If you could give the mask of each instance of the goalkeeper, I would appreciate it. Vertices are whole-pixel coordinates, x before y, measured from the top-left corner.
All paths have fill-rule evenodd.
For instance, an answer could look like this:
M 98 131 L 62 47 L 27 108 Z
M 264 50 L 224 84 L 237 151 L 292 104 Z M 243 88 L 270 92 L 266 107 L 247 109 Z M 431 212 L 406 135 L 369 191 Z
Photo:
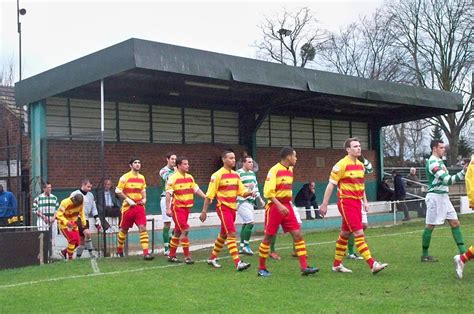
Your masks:
M 94 196 L 92 192 L 92 182 L 88 179 L 83 179 L 81 183 L 81 188 L 71 193 L 71 197 L 77 194 L 82 194 L 84 199 L 83 204 L 84 213 L 86 218 L 86 223 L 84 226 L 79 220 L 78 226 L 80 238 L 80 244 L 76 252 L 76 257 L 81 258 L 84 248 L 87 249 L 91 258 L 97 257 L 93 253 L 93 249 L 91 233 L 85 234 L 83 229 L 89 229 L 89 219 L 94 219 L 94 223 L 98 231 L 102 228 L 97 209 Z

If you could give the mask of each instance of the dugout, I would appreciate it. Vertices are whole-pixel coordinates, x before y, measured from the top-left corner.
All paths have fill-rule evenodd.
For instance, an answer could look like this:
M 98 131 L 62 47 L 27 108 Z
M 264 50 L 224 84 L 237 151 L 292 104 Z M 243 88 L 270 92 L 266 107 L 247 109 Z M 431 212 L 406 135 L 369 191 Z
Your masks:
M 149 187 L 148 213 L 159 213 L 159 187 L 158 170 L 165 165 L 165 154 L 170 151 L 189 157 L 192 173 L 201 187 L 205 190 L 211 173 L 219 168 L 219 151 L 228 147 L 234 149 L 237 156 L 245 147 L 250 150 L 260 165 L 259 180 L 263 183 L 266 172 L 278 159 L 278 151 L 282 146 L 291 145 L 298 151 L 299 160 L 295 171 L 296 179 L 295 190 L 309 180 L 317 180 L 318 201 L 322 198 L 330 169 L 335 162 L 346 154 L 341 145 L 346 137 L 355 136 L 360 138 L 367 157 L 378 170 L 367 178 L 367 193 L 370 200 L 374 200 L 383 162 L 383 149 L 381 141 L 381 127 L 388 125 L 458 111 L 462 106 L 462 98 L 458 94 L 295 67 L 133 38 L 15 83 L 16 104 L 28 105 L 30 116 L 32 190 L 37 190 L 42 179 L 51 181 L 58 196 L 66 196 L 70 191 L 79 187 L 81 178 L 90 177 L 96 186 L 104 175 L 116 182 L 121 174 L 128 171 L 128 158 L 135 154 L 143 159 L 143 171 Z M 104 129 L 102 142 L 101 121 L 101 104 L 104 108 Z

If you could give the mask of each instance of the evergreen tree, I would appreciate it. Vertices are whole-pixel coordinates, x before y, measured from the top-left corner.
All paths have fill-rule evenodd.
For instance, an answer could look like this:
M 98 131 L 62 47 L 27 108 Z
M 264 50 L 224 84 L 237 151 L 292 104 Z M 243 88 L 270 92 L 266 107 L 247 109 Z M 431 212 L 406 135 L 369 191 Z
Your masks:
M 433 140 L 438 139 L 442 139 L 442 132 L 441 128 L 437 125 L 432 129 L 431 135 L 431 139 Z

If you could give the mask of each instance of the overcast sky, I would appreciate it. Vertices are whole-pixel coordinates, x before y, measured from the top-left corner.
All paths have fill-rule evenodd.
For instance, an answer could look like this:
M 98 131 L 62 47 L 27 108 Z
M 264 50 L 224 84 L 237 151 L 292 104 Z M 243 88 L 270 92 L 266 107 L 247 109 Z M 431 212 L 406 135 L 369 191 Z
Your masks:
M 262 36 L 257 26 L 263 22 L 265 16 L 274 16 L 286 8 L 290 10 L 308 6 L 319 20 L 322 28 L 334 31 L 358 19 L 360 15 L 367 15 L 383 4 L 383 0 L 332 0 L 305 2 L 239 1 L 172 1 L 112 1 L 108 0 L 60 1 L 34 1 L 20 0 L 20 7 L 27 9 L 27 14 L 20 17 L 22 28 L 22 45 L 23 79 L 132 37 L 240 56 L 256 58 L 256 49 L 252 44 Z M 18 42 L 16 6 L 16 0 L 0 0 L 0 70 L 13 62 L 18 73 Z

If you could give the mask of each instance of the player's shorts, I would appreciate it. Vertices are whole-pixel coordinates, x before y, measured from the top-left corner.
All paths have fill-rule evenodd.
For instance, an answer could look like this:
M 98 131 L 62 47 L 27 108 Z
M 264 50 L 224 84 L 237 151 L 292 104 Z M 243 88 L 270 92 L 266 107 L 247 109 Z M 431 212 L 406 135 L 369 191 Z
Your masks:
M 222 235 L 226 235 L 229 233 L 234 233 L 236 232 L 235 223 L 236 214 L 236 210 L 233 209 L 222 204 L 220 206 L 216 206 L 216 212 L 218 216 L 221 221 L 221 227 L 220 234 Z
M 244 224 L 253 223 L 254 221 L 254 205 L 247 201 L 244 201 L 238 205 L 237 211 L 240 218 Z
M 164 223 L 167 222 L 172 222 L 173 220 L 173 218 L 166 215 L 166 197 L 164 196 L 162 196 L 160 200 L 160 206 L 162 214 L 162 219 Z
M 74 227 L 72 231 L 71 231 L 66 228 L 61 228 L 60 230 L 67 240 L 69 244 L 73 244 L 77 247 L 78 246 L 80 242 L 80 238 L 79 231 L 77 227 Z
M 132 227 L 133 227 L 134 222 L 137 226 L 142 225 L 146 225 L 146 216 L 145 209 L 143 205 L 135 205 L 137 206 L 132 206 L 126 211 L 122 213 L 122 219 L 120 223 L 120 228 L 123 229 L 127 230 Z
M 338 208 L 342 218 L 341 230 L 344 231 L 354 232 L 358 230 L 363 230 L 362 221 L 362 204 L 361 200 L 348 198 L 338 199 Z
M 287 203 L 282 203 L 288 210 L 288 214 L 284 216 L 281 214 L 276 205 L 272 203 L 266 208 L 265 215 L 265 234 L 272 236 L 276 234 L 278 230 L 280 225 L 285 233 L 295 230 L 299 230 L 300 226 L 295 215 L 292 204 L 289 202 Z
M 425 200 L 427 209 L 426 210 L 426 224 L 435 225 L 441 225 L 445 223 L 445 219 L 452 220 L 457 220 L 458 218 L 457 214 L 449 198 L 449 194 L 444 194 L 428 193 Z
M 90 229 L 89 228 L 89 221 L 90 220 L 86 219 L 86 226 L 85 228 L 82 226 L 82 222 L 81 219 L 78 219 L 77 224 L 79 231 L 79 235 L 82 237 L 84 237 L 84 232 L 83 234 L 84 229 Z
M 190 208 L 182 207 L 176 207 L 172 205 L 171 209 L 172 213 L 172 218 L 175 224 L 175 228 L 174 229 L 178 231 L 185 231 L 189 229 L 190 227 L 188 223 L 188 219 L 190 212 Z

